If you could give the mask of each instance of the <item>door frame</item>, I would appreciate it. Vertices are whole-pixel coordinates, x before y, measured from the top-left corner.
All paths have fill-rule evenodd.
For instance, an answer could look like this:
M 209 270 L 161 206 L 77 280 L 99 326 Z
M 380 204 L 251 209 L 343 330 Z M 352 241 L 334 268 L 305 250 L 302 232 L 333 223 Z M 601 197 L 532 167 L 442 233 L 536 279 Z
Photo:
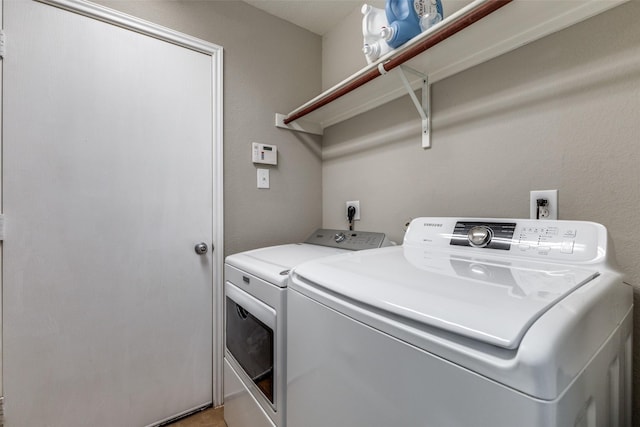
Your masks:
M 213 188 L 212 249 L 213 262 L 212 341 L 213 345 L 212 364 L 213 383 L 212 397 L 214 407 L 223 404 L 223 335 L 224 331 L 223 306 L 224 217 L 223 202 L 223 53 L 222 47 L 112 9 L 83 0 L 33 0 L 43 3 L 145 35 L 207 55 L 211 58 L 212 82 L 211 100 L 212 104 L 212 166 Z M 0 331 L 0 399 L 3 394 L 2 383 L 2 340 Z M 2 325 L 2 304 L 0 292 L 0 328 Z M 0 426 L 2 423 L 2 401 L 0 400 Z M 2 247 L 0 243 L 0 268 L 2 268 Z M 2 177 L 0 173 L 0 198 L 2 195 Z M 0 79 L 3 78 L 2 62 L 0 62 Z M 0 239 L 3 238 L 2 225 L 0 223 Z M 0 12 L 0 22 L 4 20 L 1 7 Z M 2 98 L 2 88 L 0 84 L 0 98 Z M 0 133 L 0 147 L 2 143 L 2 133 Z M 3 289 L 0 275 L 0 291 Z M 0 0 L 0 5 L 4 6 L 4 0 Z M 0 116 L 2 113 L 2 106 L 0 102 Z M 0 156 L 0 163 L 5 161 Z M 10 55 L 10 49 L 5 55 Z

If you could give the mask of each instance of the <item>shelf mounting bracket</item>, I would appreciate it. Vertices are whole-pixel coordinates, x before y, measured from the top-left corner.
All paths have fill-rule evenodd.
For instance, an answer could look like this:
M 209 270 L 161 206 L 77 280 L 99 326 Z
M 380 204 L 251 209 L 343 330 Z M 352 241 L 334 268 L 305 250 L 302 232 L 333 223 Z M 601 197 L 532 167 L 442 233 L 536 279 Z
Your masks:
M 299 119 L 289 124 L 285 124 L 284 121 L 287 115 L 276 113 L 275 118 L 275 126 L 279 128 L 318 135 L 323 135 L 323 128 L 318 124 L 305 120 Z
M 428 76 L 407 66 L 402 65 L 398 67 L 398 74 L 402 82 L 417 110 L 422 121 L 421 133 L 422 137 L 422 148 L 431 148 L 430 136 L 431 132 L 430 113 L 430 85 L 428 81 Z M 405 73 L 409 72 L 420 77 L 422 79 L 421 86 L 422 92 L 421 100 L 418 99 Z

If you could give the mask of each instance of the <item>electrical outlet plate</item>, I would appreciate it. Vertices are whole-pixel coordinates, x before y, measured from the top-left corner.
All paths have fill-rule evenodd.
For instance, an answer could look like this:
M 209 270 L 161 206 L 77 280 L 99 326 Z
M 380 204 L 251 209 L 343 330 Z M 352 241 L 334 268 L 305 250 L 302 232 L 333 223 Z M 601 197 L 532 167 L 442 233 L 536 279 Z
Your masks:
M 345 211 L 345 215 L 347 215 L 347 210 L 350 206 L 354 206 L 356 209 L 355 215 L 354 216 L 354 220 L 360 220 L 360 208 L 359 201 L 347 201 L 346 204 Z
M 553 220 L 557 220 L 559 207 L 558 202 L 558 189 L 554 190 L 535 190 L 530 192 L 530 219 L 536 219 L 537 207 L 537 199 L 546 199 L 548 202 L 547 208 L 548 212 L 547 216 L 538 219 Z

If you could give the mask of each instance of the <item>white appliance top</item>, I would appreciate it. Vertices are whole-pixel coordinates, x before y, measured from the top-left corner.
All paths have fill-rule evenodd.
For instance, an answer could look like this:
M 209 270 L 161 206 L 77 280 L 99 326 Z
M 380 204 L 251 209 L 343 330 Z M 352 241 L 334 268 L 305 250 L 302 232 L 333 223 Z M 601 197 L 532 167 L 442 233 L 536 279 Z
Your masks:
M 381 312 L 388 316 L 422 324 L 506 349 L 517 348 L 528 328 L 543 314 L 567 295 L 599 275 L 606 262 L 606 230 L 599 224 L 573 221 L 489 220 L 443 218 L 419 218 L 412 221 L 402 246 L 348 254 L 317 260 L 299 265 L 294 271 L 295 280 L 289 285 L 295 288 L 297 280 Z
M 226 258 L 226 263 L 240 269 L 280 287 L 287 287 L 289 270 L 302 263 L 316 259 L 347 252 L 380 247 L 388 243 L 384 233 L 336 230 L 332 229 L 317 229 L 304 243 L 288 244 L 262 248 L 231 255 Z

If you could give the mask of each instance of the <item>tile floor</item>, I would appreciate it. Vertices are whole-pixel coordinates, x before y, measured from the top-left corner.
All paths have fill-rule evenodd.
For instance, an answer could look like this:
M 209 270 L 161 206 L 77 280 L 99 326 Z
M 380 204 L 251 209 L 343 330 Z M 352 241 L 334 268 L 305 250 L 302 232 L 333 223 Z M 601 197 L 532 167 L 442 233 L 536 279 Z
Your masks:
M 213 408 L 207 409 L 168 425 L 165 427 L 226 427 L 223 416 L 223 407 L 218 408 Z

